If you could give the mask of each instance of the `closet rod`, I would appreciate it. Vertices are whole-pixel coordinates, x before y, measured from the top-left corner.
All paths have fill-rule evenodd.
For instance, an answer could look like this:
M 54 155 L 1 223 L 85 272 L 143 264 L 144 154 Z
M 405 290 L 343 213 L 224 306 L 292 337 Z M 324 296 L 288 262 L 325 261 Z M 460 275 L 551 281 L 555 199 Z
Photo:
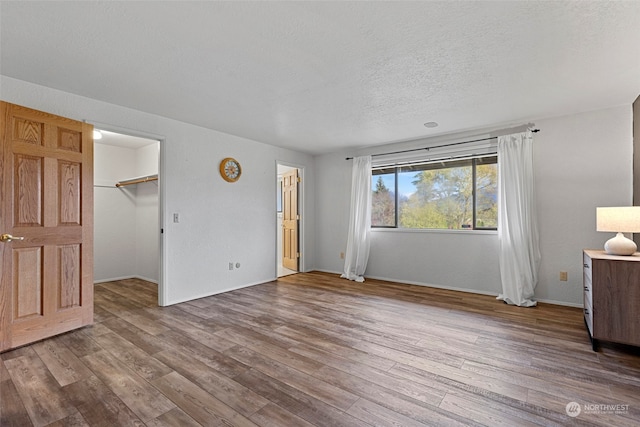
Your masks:
M 158 176 L 156 175 L 152 175 L 142 178 L 123 181 L 121 181 L 115 184 L 117 188 L 124 186 L 154 181 L 158 180 Z
M 439 145 L 435 146 L 404 150 L 377 154 L 372 154 L 371 157 L 383 156 L 386 155 L 399 154 L 418 151 L 428 151 L 432 149 L 454 146 L 471 143 L 477 142 L 486 141 L 497 139 L 497 135 L 492 137 L 489 137 L 471 140 L 453 143 Z M 540 129 L 530 129 L 532 133 L 536 133 L 540 131 Z M 344 160 L 351 160 L 355 157 L 348 157 Z

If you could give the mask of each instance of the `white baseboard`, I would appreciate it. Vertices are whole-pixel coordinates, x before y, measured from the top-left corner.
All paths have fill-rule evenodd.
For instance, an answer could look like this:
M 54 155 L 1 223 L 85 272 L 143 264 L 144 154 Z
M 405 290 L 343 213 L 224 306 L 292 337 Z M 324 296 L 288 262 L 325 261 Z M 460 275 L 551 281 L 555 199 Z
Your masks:
M 250 283 L 215 291 L 210 293 L 205 293 L 194 297 L 190 297 L 186 299 L 174 300 L 167 303 L 166 306 L 177 304 L 194 300 L 228 292 L 249 287 L 267 283 L 277 280 L 276 278 L 272 279 L 268 279 L 260 281 Z
M 390 278 L 375 276 L 365 276 L 365 284 L 366 282 L 366 278 L 404 284 L 414 285 L 456 291 L 492 296 L 497 297 L 498 293 L 479 290 L 466 288 L 462 288 L 430 284 L 420 282 L 401 280 Z M 543 303 L 564 306 L 579 308 L 583 308 L 583 304 L 544 299 L 536 299 L 536 301 Z M 328 270 L 316 269 L 316 271 L 332 274 L 340 275 L 343 273 Z
M 142 276 L 134 276 L 133 278 L 139 279 L 156 284 L 160 283 L 157 281 L 159 280 L 149 278 Z
M 148 278 L 141 276 L 137 276 L 133 275 L 135 276 L 125 276 L 106 279 L 94 280 L 94 285 L 97 284 L 115 281 L 121 280 L 134 279 L 139 279 L 147 281 L 153 283 L 158 284 L 158 281 L 153 279 Z
M 572 303 L 560 301 L 543 299 L 537 299 L 536 301 L 543 303 L 556 305 L 572 307 L 577 308 L 583 308 L 583 304 L 576 303 Z

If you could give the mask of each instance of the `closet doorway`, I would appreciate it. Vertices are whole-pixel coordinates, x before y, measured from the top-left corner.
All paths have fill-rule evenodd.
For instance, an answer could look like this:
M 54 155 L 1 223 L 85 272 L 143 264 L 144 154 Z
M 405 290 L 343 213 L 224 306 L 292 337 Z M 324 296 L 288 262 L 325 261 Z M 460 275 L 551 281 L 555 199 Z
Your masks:
M 301 271 L 302 256 L 301 252 L 302 242 L 301 226 L 302 220 L 301 210 L 302 190 L 302 170 L 294 166 L 290 166 L 278 163 L 277 168 L 277 260 L 277 277 L 283 277 Z
M 160 141 L 103 130 L 97 127 L 94 136 L 94 283 L 100 283 L 128 279 L 139 279 L 157 284 L 161 296 L 161 257 L 159 172 L 160 156 Z

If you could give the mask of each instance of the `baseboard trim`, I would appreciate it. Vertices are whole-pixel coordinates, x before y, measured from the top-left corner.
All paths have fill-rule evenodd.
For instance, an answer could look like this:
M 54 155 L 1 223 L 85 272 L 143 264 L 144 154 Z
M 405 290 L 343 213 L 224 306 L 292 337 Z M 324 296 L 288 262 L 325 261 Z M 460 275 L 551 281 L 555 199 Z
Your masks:
M 584 305 L 579 303 L 572 303 L 554 300 L 542 299 L 537 299 L 538 302 L 549 304 L 564 306 L 578 308 L 582 309 L 583 307 L 584 309 Z
M 134 276 L 133 278 L 139 279 L 156 284 L 159 284 L 159 281 L 154 279 L 149 278 L 142 276 Z
M 207 297 L 224 293 L 236 290 L 258 285 L 268 283 L 277 280 L 276 278 L 272 279 L 269 279 L 256 282 L 251 282 L 251 283 L 223 289 L 224 290 L 218 290 L 214 292 L 201 294 L 194 297 L 190 297 L 186 299 L 174 300 L 168 302 L 165 306 L 168 306 Z
M 460 288 L 441 285 L 429 284 L 421 282 L 409 281 L 377 276 L 365 276 L 365 284 L 367 278 L 398 283 L 405 284 L 428 287 L 447 290 L 457 291 L 476 294 L 498 297 L 498 293 L 466 288 Z M 578 308 L 583 308 L 583 304 L 573 303 L 553 300 L 545 299 L 536 299 L 537 302 L 548 304 Z M 343 273 L 334 271 L 321 269 L 316 269 L 315 271 L 332 274 L 340 275 Z
M 158 281 L 153 279 L 147 278 L 143 276 L 138 276 L 134 275 L 132 276 L 124 276 L 113 278 L 96 280 L 94 281 L 94 285 L 98 284 L 103 283 L 121 280 L 134 279 L 138 279 L 147 281 L 158 285 Z

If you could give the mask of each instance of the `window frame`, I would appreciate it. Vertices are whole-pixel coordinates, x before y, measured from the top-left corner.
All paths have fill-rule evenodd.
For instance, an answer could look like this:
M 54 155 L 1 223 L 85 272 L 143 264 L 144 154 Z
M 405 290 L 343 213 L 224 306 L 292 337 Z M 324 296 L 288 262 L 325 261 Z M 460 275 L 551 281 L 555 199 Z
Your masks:
M 414 161 L 403 163 L 396 163 L 392 165 L 372 166 L 372 177 L 379 175 L 383 175 L 383 173 L 374 173 L 377 171 L 393 169 L 394 179 L 394 225 L 371 225 L 371 229 L 407 230 L 408 231 L 453 231 L 457 232 L 484 231 L 492 232 L 497 231 L 497 222 L 495 227 L 477 227 L 477 168 L 479 159 L 495 158 L 495 160 L 482 164 L 495 164 L 497 166 L 499 160 L 497 153 L 490 153 L 490 154 L 467 156 L 453 157 L 424 161 Z M 472 192 L 472 228 L 451 229 L 441 228 L 421 228 L 399 227 L 399 209 L 398 174 L 401 168 L 414 165 L 431 164 L 456 161 L 471 160 Z M 445 169 L 448 167 L 434 168 L 435 169 Z

